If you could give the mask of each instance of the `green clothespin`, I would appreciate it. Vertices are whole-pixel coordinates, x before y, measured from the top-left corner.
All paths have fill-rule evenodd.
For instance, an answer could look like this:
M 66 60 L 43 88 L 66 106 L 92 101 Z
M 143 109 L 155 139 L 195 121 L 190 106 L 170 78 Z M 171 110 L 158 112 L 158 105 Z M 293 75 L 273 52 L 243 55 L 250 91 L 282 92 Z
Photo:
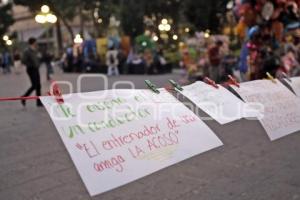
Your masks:
M 183 89 L 178 83 L 173 80 L 170 79 L 169 82 L 171 83 L 173 87 L 180 91 L 183 91 Z
M 149 80 L 145 80 L 146 85 L 150 88 L 148 89 L 150 89 L 157 94 L 161 93 L 160 92 L 157 88 L 156 85 L 155 85 Z

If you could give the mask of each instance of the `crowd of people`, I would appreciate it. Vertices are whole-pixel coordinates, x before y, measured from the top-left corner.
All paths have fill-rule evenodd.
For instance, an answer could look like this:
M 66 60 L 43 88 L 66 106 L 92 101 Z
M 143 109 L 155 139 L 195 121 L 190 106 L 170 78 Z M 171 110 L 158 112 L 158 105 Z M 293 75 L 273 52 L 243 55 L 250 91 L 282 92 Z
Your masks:
M 120 74 L 159 74 L 173 71 L 172 67 L 180 66 L 186 73 L 188 79 L 200 79 L 205 77 L 209 77 L 217 82 L 221 82 L 226 81 L 228 75 L 233 75 L 241 81 L 245 81 L 265 78 L 267 71 L 277 78 L 283 72 L 291 76 L 296 76 L 300 74 L 300 32 L 296 31 L 288 32 L 280 43 L 274 39 L 274 35 L 269 26 L 256 26 L 248 31 L 248 40 L 244 42 L 241 49 L 233 49 L 228 38 L 211 36 L 210 40 L 205 40 L 200 48 L 184 46 L 179 50 L 178 56 L 180 59 L 180 63 L 171 63 L 166 60 L 162 49 L 154 50 L 147 49 L 139 52 L 132 50 L 125 56 L 121 49 L 110 46 L 102 62 L 96 55 L 90 54 L 86 58 L 78 47 L 67 48 L 63 56 L 57 62 L 65 72 L 77 72 L 82 73 L 86 72 L 105 73 L 109 76 L 117 76 Z M 12 54 L 6 50 L 0 55 L 0 62 L 3 74 L 8 74 L 13 71 L 18 74 L 20 73 L 24 62 L 22 62 L 24 55 L 19 51 L 15 51 Z M 47 80 L 50 80 L 53 73 L 53 66 L 54 56 L 45 48 L 37 52 L 39 63 L 44 63 L 47 70 Z
M 66 48 L 65 52 L 60 60 L 61 68 L 62 66 L 63 71 L 69 73 L 69 72 L 90 73 L 88 72 L 97 73 L 105 73 L 109 76 L 117 76 L 121 74 L 161 74 L 171 72 L 172 64 L 166 61 L 163 51 L 159 49 L 146 49 L 143 51 L 139 51 L 134 48 L 127 54 L 120 48 L 118 48 L 114 45 L 110 45 L 107 50 L 105 56 L 100 57 L 94 49 L 89 50 L 85 50 L 84 46 L 80 45 L 74 45 Z
M 181 66 L 186 72 L 188 79 L 203 79 L 204 77 L 208 77 L 217 82 L 223 82 L 227 80 L 228 75 L 235 76 L 240 82 L 266 78 L 266 74 L 269 73 L 273 76 L 278 78 L 282 77 L 283 73 L 291 77 L 300 75 L 300 35 L 297 31 L 287 33 L 284 38 L 280 43 L 275 40 L 270 29 L 266 26 L 258 26 L 249 30 L 248 40 L 242 44 L 242 48 L 238 49 L 234 49 L 228 40 L 222 40 L 214 39 L 205 43 L 203 48 L 198 49 L 195 53 L 189 48 L 184 49 L 181 54 Z

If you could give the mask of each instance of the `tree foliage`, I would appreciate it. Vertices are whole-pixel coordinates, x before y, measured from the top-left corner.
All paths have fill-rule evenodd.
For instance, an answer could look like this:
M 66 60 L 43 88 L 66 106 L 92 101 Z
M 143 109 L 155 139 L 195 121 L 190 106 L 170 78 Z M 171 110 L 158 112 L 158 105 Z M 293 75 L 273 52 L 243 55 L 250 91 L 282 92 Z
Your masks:
M 220 27 L 220 17 L 224 16 L 224 14 L 226 10 L 226 5 L 228 2 L 228 0 L 208 0 L 210 1 L 204 0 L 185 0 L 184 9 L 184 14 L 188 21 L 197 29 L 203 30 L 208 29 L 212 30 L 214 32 L 218 32 Z
M 14 22 L 14 20 L 11 14 L 12 4 L 5 4 L 7 5 L 0 6 L 0 36 L 4 35 L 7 31 L 10 25 L 12 25 Z
M 70 25 L 70 23 L 78 13 L 78 8 L 80 4 L 81 0 L 14 0 L 15 5 L 16 4 L 21 5 L 29 7 L 32 12 L 37 12 L 40 10 L 41 6 L 45 4 L 49 6 L 50 6 L 52 12 L 61 20 L 68 30 L 71 36 L 71 38 L 74 38 L 74 34 L 72 29 Z
M 226 4 L 229 0 L 183 0 L 133 0 L 15 0 L 14 2 L 28 7 L 33 11 L 39 10 L 41 5 L 48 4 L 54 12 L 68 29 L 71 35 L 73 34 L 70 25 L 70 21 L 72 21 L 75 16 L 87 17 L 88 20 L 92 19 L 96 25 L 96 21 L 93 17 L 96 7 L 99 15 L 103 20 L 102 26 L 107 26 L 109 22 L 109 17 L 115 15 L 121 22 L 121 27 L 125 34 L 133 36 L 136 36 L 144 32 L 144 16 L 154 16 L 159 19 L 163 17 L 168 17 L 173 19 L 175 24 L 181 21 L 186 21 L 192 24 L 198 30 L 210 29 L 214 31 L 218 31 L 219 23 L 218 12 L 221 17 L 225 10 Z

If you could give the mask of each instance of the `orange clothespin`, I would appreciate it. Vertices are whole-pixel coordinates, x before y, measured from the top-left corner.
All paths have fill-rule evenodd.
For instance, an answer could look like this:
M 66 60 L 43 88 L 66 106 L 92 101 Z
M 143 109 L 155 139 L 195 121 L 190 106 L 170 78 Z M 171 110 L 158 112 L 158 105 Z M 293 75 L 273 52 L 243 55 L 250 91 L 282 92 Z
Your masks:
M 58 104 L 63 104 L 64 102 L 62 95 L 62 93 L 59 87 L 55 82 L 56 81 L 52 81 L 51 84 L 51 90 L 53 90 L 47 93 L 51 96 L 54 96 Z
M 206 79 L 204 79 L 206 83 L 216 88 L 217 90 L 219 87 L 216 83 L 216 82 L 212 80 L 207 77 L 204 78 Z
M 234 85 L 238 87 L 239 89 L 240 85 L 239 82 L 234 78 L 230 75 L 228 75 L 229 80 L 229 84 L 232 85 Z
M 268 72 L 266 74 L 268 79 L 272 81 L 273 83 L 277 83 L 274 77 Z

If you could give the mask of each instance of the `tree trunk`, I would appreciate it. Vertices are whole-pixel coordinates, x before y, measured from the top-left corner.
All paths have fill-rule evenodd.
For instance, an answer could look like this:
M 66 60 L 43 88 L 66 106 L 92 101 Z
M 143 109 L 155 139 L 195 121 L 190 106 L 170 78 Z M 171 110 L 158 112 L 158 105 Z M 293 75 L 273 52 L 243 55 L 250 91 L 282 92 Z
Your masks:
M 95 18 L 94 16 L 94 12 L 92 9 L 91 14 L 91 18 L 93 22 L 94 38 L 98 38 L 100 34 L 99 33 L 99 28 L 100 24 L 98 22 Z
M 62 15 L 60 11 L 53 6 L 52 9 L 54 13 L 61 21 L 67 29 L 70 35 L 71 39 L 72 42 L 74 38 L 74 33 L 72 28 L 67 19 Z
M 80 17 L 79 15 L 80 19 L 80 34 L 83 39 L 84 37 L 84 18 L 83 9 L 81 5 L 80 4 L 79 13 Z
M 72 28 L 67 20 L 63 18 L 60 18 L 62 21 L 64 25 L 67 29 L 70 35 L 72 41 L 74 38 L 75 38 L 73 29 Z
M 60 20 L 59 18 L 56 24 L 56 28 L 57 40 L 58 52 L 59 56 L 62 55 L 63 51 L 63 43 L 62 38 L 61 25 Z

